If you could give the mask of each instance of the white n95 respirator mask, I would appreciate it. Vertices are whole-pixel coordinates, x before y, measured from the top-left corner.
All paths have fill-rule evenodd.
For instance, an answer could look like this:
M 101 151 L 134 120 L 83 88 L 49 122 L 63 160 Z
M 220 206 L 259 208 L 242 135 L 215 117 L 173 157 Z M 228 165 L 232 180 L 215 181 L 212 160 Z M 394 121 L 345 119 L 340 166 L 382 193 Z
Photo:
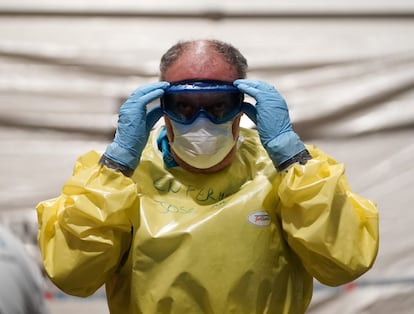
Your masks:
M 233 136 L 232 128 L 233 122 L 232 120 L 219 124 L 212 123 L 207 117 L 199 116 L 192 124 L 181 124 L 171 120 L 172 129 L 174 133 L 174 139 L 170 146 L 177 156 L 190 165 L 199 169 L 206 169 L 216 165 L 224 159 L 232 149 L 236 142 Z

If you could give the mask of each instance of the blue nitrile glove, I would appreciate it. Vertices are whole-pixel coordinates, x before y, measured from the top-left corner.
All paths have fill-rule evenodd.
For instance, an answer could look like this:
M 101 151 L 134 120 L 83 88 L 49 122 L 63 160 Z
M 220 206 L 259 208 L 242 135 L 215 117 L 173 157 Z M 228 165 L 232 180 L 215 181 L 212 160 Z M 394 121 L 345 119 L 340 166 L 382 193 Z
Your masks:
M 257 127 L 260 138 L 263 145 L 273 162 L 276 168 L 280 169 L 282 165 L 288 163 L 303 152 L 308 156 L 305 146 L 296 133 L 293 131 L 286 102 L 274 87 L 262 81 L 252 80 L 240 79 L 234 81 L 234 85 L 242 92 L 251 96 L 256 100 L 257 120 Z M 311 159 L 306 156 L 306 160 Z
M 156 118 L 153 112 L 147 113 L 147 104 L 164 94 L 164 89 L 169 86 L 169 82 L 157 82 L 140 87 L 134 91 L 126 101 L 120 108 L 117 127 L 115 137 L 112 143 L 107 146 L 104 156 L 117 163 L 133 170 L 136 168 L 140 160 L 141 154 L 147 142 L 150 130 L 159 117 L 158 115 Z

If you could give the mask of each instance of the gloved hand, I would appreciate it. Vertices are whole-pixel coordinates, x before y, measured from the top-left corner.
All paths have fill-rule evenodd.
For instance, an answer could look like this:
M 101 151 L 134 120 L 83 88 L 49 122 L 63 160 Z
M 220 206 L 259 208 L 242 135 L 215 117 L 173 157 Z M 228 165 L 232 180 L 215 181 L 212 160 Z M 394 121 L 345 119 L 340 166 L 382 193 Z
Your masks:
M 156 120 L 151 114 L 147 115 L 147 111 L 146 107 L 148 103 L 161 96 L 169 85 L 169 82 L 158 82 L 142 86 L 135 90 L 121 107 L 119 113 L 118 122 L 115 137 L 112 143 L 106 149 L 104 156 L 117 163 L 134 170 L 137 166 L 140 160 L 141 154 L 147 142 L 150 130 Z
M 307 151 L 304 145 L 296 133 L 293 131 L 286 102 L 274 87 L 262 81 L 252 80 L 241 79 L 234 81 L 234 85 L 241 91 L 255 98 L 256 102 L 257 118 L 257 127 L 260 138 L 263 145 L 273 162 L 276 168 L 280 169 L 281 166 L 302 152 Z

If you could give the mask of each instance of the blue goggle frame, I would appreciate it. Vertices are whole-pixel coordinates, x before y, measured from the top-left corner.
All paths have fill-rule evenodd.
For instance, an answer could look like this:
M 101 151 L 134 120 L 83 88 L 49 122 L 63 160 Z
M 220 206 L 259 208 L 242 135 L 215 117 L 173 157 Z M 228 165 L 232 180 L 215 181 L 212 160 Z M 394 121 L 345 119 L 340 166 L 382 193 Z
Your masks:
M 232 82 L 213 80 L 186 80 L 184 81 L 172 82 L 170 86 L 165 90 L 164 94 L 161 98 L 161 106 L 163 113 L 173 121 L 184 124 L 190 124 L 201 115 L 205 116 L 210 119 L 213 123 L 220 124 L 231 120 L 235 117 L 242 111 L 244 95 L 234 86 Z M 216 99 L 222 99 L 223 104 L 221 103 L 217 106 L 208 103 L 209 97 L 216 97 Z M 207 104 L 197 104 L 197 97 L 204 98 Z

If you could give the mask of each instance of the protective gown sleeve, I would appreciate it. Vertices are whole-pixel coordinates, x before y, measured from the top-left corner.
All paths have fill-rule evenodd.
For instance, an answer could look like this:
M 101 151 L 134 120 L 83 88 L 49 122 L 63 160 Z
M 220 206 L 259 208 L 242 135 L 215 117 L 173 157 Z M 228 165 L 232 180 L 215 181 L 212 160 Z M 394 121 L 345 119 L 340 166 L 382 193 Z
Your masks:
M 37 208 L 39 227 L 38 240 L 46 272 L 53 282 L 66 293 L 79 296 L 87 296 L 95 292 L 117 268 L 124 254 L 128 251 L 131 239 L 131 224 L 130 213 L 132 209 L 139 207 L 136 203 L 137 199 L 136 185 L 131 179 L 113 170 L 97 164 L 100 157 L 97 152 L 91 152 L 77 159 L 73 175 L 65 184 L 59 197 L 39 203 Z
M 282 175 L 278 192 L 281 201 L 280 212 L 283 228 L 286 232 L 289 245 L 301 259 L 308 272 L 323 284 L 334 286 L 346 283 L 355 279 L 372 267 L 378 251 L 378 212 L 374 203 L 351 192 L 344 174 L 344 166 L 323 153 L 315 147 L 308 147 L 313 158 L 305 165 L 295 165 Z

